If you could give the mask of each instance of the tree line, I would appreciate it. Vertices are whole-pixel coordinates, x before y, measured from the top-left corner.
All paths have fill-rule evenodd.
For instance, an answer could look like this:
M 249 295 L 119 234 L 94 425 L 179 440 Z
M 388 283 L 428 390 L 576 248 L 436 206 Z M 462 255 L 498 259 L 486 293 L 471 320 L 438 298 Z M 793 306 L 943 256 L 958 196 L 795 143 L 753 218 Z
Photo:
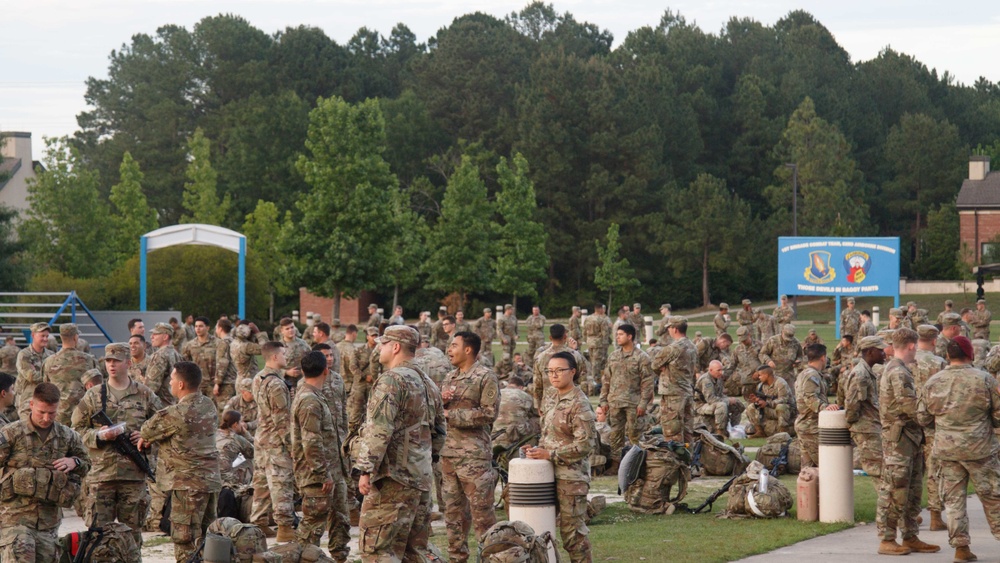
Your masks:
M 658 23 L 632 31 L 616 45 L 610 32 L 537 1 L 502 19 L 480 13 L 461 15 L 423 44 L 401 23 L 386 36 L 363 27 L 343 46 L 307 24 L 268 34 L 235 15 L 207 16 L 191 29 L 167 24 L 152 35 L 139 34 L 110 54 L 107 78 L 88 78 L 86 100 L 93 109 L 78 115 L 79 131 L 71 138 L 52 141 L 46 169 L 32 193 L 32 209 L 18 230 L 28 248 L 20 261 L 36 276 L 93 279 L 125 267 L 135 258 L 137 232 L 183 221 L 211 222 L 247 233 L 262 293 L 282 302 L 300 285 L 327 296 L 371 290 L 422 309 L 447 292 L 477 305 L 519 296 L 555 309 L 611 297 L 687 306 L 773 294 L 778 236 L 792 234 L 792 163 L 798 177 L 798 234 L 900 236 L 903 276 L 942 280 L 962 276 L 955 200 L 970 152 L 997 156 L 1000 150 L 1000 88 L 984 78 L 969 86 L 888 48 L 870 61 L 853 61 L 826 28 L 809 13 L 795 10 L 769 27 L 749 18 L 733 18 L 717 33 L 706 32 L 668 9 Z

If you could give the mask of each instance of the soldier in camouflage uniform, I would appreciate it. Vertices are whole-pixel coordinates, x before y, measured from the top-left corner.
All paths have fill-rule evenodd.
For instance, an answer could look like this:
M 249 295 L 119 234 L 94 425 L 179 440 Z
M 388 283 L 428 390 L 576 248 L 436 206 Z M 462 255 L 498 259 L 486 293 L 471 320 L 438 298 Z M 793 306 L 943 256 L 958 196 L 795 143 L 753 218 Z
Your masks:
M 569 347 L 565 326 L 560 324 L 553 324 L 549 329 L 551 345 L 538 353 L 533 365 L 532 393 L 536 407 L 540 412 L 545 409 L 542 404 L 546 394 L 551 387 L 549 379 L 543 375 L 549 359 L 558 352 L 567 351 L 575 357 L 578 371 L 578 377 L 582 387 L 593 389 L 595 384 L 593 373 L 583 356 L 577 351 Z
M 819 429 L 818 424 L 819 412 L 823 410 L 829 410 L 827 386 L 821 372 L 826 366 L 826 347 L 821 344 L 814 344 L 806 348 L 807 365 L 798 376 L 796 380 L 795 391 L 796 405 L 798 413 L 794 425 L 795 431 L 800 441 L 801 467 L 818 467 L 818 437 Z
M 331 446 L 331 453 L 335 454 L 336 462 L 331 471 L 334 481 L 329 514 L 327 520 L 328 548 L 338 561 L 344 561 L 349 553 L 348 543 L 350 539 L 350 510 L 356 506 L 356 490 L 351 479 L 349 485 L 350 462 L 346 455 L 344 446 L 348 432 L 347 428 L 346 397 L 343 379 L 333 368 L 336 359 L 333 354 L 332 346 L 327 342 L 313 345 L 314 351 L 320 352 L 324 357 L 327 374 L 323 386 L 319 388 L 319 396 L 325 403 L 330 412 L 335 433 L 327 438 Z
M 830 360 L 830 387 L 829 391 L 836 394 L 838 398 L 837 404 L 843 406 L 844 387 L 841 383 L 846 379 L 849 372 L 853 369 L 858 353 L 857 347 L 854 345 L 855 337 L 848 335 L 843 335 L 840 342 L 835 349 Z
M 732 365 L 733 373 L 731 377 L 738 379 L 741 387 L 741 395 L 746 399 L 756 388 L 757 384 L 752 375 L 760 364 L 759 356 L 760 350 L 759 344 L 753 339 L 751 330 L 746 327 L 739 327 L 737 331 L 738 343 L 732 355 L 733 361 Z
M 230 398 L 224 406 L 222 410 L 233 410 L 241 413 L 243 422 L 246 426 L 248 432 L 251 437 L 255 435 L 258 424 L 258 409 L 252 391 L 252 378 L 245 378 L 239 381 L 237 392 L 235 396 Z
M 414 366 L 429 377 L 439 388 L 444 382 L 447 375 L 452 369 L 452 365 L 447 355 L 441 352 L 437 348 L 430 346 L 428 342 L 421 341 L 413 361 Z
M 175 559 L 180 563 L 186 562 L 196 550 L 210 523 L 216 519 L 216 510 L 221 484 L 218 451 L 214 440 L 219 417 L 215 403 L 200 392 L 202 374 L 197 364 L 182 361 L 174 365 L 170 378 L 170 388 L 177 400 L 176 404 L 166 407 L 155 414 L 141 427 L 139 447 L 159 443 L 160 460 L 168 460 L 163 471 L 157 472 L 157 482 L 171 494 L 170 534 L 174 544 Z
M 24 419 L 7 425 L 0 430 L 0 491 L 0 560 L 21 563 L 51 563 L 60 560 L 61 551 L 57 535 L 62 518 L 61 507 L 70 507 L 78 494 L 80 481 L 90 468 L 89 456 L 79 436 L 69 428 L 56 421 L 60 392 L 52 383 L 42 382 L 34 387 L 30 402 L 30 414 Z M 45 487 L 46 498 L 39 498 L 34 490 L 37 483 L 46 483 L 53 479 L 68 477 L 68 482 L 65 487 L 55 488 Z
M 374 303 L 368 304 L 368 312 L 369 316 L 368 320 L 366 324 L 366 328 L 372 327 L 379 328 L 383 322 L 383 317 L 378 311 L 378 306 Z
M 532 313 L 525 321 L 527 328 L 527 348 L 525 353 L 527 358 L 533 359 L 537 350 L 544 342 L 544 333 L 543 331 L 546 319 L 540 312 L 540 308 L 536 306 L 532 308 Z
M 916 302 L 910 301 L 907 305 L 909 311 L 908 314 L 914 331 L 920 325 L 929 323 L 928 312 L 927 310 L 918 308 Z
M 0 429 L 17 419 L 17 417 L 8 413 L 13 407 L 15 396 L 13 391 L 16 380 L 12 373 L 0 372 Z
M 758 343 L 765 342 L 778 333 L 779 330 L 773 316 L 766 314 L 762 308 L 754 309 L 755 317 L 753 328 L 753 337 Z
M 755 373 L 759 383 L 753 395 L 749 397 L 749 404 L 746 409 L 747 418 L 754 427 L 754 436 L 759 437 L 766 437 L 781 432 L 787 432 L 794 435 L 794 423 L 797 413 L 795 392 L 784 379 L 777 376 L 771 367 L 762 364 Z
M 353 359 L 356 349 L 356 343 L 358 332 L 357 326 L 352 324 L 347 327 L 344 339 L 342 341 L 335 344 L 337 360 L 339 360 L 340 370 L 332 370 L 340 372 L 344 386 L 345 396 L 349 398 L 355 377 Z M 339 363 L 335 361 L 334 366 Z
M 415 325 L 422 341 L 426 341 L 430 342 L 432 338 L 432 324 L 430 321 L 430 311 L 424 311 L 420 313 L 418 323 Z
M 793 322 L 794 314 L 794 310 L 788 303 L 788 299 L 787 295 L 780 295 L 780 305 L 774 309 L 772 317 L 773 316 L 776 331 L 780 332 L 784 326 Z
M 437 315 L 437 320 L 432 323 L 431 334 L 431 345 L 438 348 L 443 352 L 444 352 L 447 346 L 448 336 L 444 329 L 443 324 L 444 319 L 448 316 L 448 310 L 446 306 L 440 306 Z
M 230 488 L 238 497 L 240 491 L 248 489 L 251 483 L 253 471 L 252 460 L 254 459 L 253 436 L 249 433 L 240 413 L 234 410 L 225 410 L 220 420 L 220 426 L 216 433 L 216 446 L 219 452 L 220 477 L 223 488 Z M 246 460 L 237 467 L 233 467 L 233 463 L 241 456 Z
M 498 330 L 501 341 L 502 353 L 502 358 L 497 370 L 499 374 L 500 378 L 504 378 L 511 373 L 512 369 L 513 355 L 517 344 L 518 332 L 518 322 L 512 305 L 508 304 L 504 306 L 504 313 L 498 320 Z
M 259 330 L 254 323 L 239 325 L 233 329 L 233 339 L 230 346 L 230 357 L 237 370 L 237 379 L 252 378 L 258 371 L 256 356 L 261 355 L 263 346 L 267 341 L 267 335 Z
M 182 350 L 184 345 L 187 341 L 187 337 L 186 332 L 177 319 L 172 317 L 168 322 L 172 330 L 171 340 L 171 344 L 179 354 Z
M 961 318 L 959 314 L 955 313 L 946 313 L 943 318 L 941 331 L 935 343 L 935 355 L 946 359 L 947 347 L 951 340 L 957 336 L 961 335 Z
M 285 358 L 285 367 L 282 373 L 285 382 L 293 391 L 302 375 L 300 367 L 301 358 L 310 352 L 310 346 L 302 339 L 295 336 L 296 328 L 292 319 L 282 319 L 280 326 L 281 334 L 281 340 L 284 348 Z
M 330 347 L 330 352 L 333 356 L 333 368 L 330 369 L 339 374 L 343 373 L 343 365 L 341 352 L 338 344 L 344 340 L 343 334 L 340 340 L 335 340 L 332 336 L 332 330 L 330 326 L 322 322 L 315 324 L 312 330 L 313 336 L 313 342 L 308 345 L 312 346 L 319 343 L 327 343 Z M 288 353 L 287 348 L 292 345 L 287 341 L 285 341 L 286 350 L 286 354 Z M 290 359 L 288 365 L 292 366 L 295 365 Z M 302 354 L 308 353 L 307 351 L 303 351 Z
M 951 299 L 944 301 L 944 310 L 939 313 L 936 319 L 936 324 L 943 325 L 943 318 L 945 314 L 953 312 L 954 303 Z
M 976 313 L 970 308 L 963 308 L 960 313 L 961 321 L 961 335 L 972 340 L 974 339 L 974 331 L 971 324 L 976 321 L 975 320 Z
M 934 354 L 935 342 L 939 333 L 938 329 L 932 325 L 925 324 L 918 326 L 917 331 L 919 336 L 913 371 L 914 386 L 917 392 L 918 402 L 923 398 L 925 385 L 928 380 L 947 366 L 947 361 Z M 938 463 L 933 454 L 934 430 L 932 426 L 923 429 L 925 441 L 923 445 L 924 465 L 927 482 L 927 507 L 930 513 L 930 519 L 929 530 L 938 531 L 947 529 L 941 517 L 943 506 L 939 492 L 938 477 Z
M 1000 539 L 1000 464 L 997 453 L 1000 449 L 995 429 L 1000 428 L 1000 395 L 996 379 L 986 373 L 971 366 L 972 353 L 971 342 L 959 336 L 948 346 L 949 366 L 930 378 L 919 401 L 917 417 L 922 426 L 934 428 L 933 453 L 939 464 L 940 489 L 948 517 L 949 544 L 956 549 L 954 561 L 972 561 L 977 559 L 971 551 L 966 507 L 968 483 L 970 479 L 982 504 L 991 531 L 995 538 Z
M 847 335 L 856 336 L 860 328 L 861 321 L 859 312 L 855 307 L 855 300 L 852 296 L 847 299 L 847 307 L 841 311 L 840 328 L 840 335 Z
M 651 366 L 654 372 L 659 374 L 659 381 L 657 393 L 660 397 L 660 423 L 664 439 L 682 442 L 690 442 L 693 438 L 693 420 L 694 416 L 693 399 L 693 385 L 697 362 L 697 354 L 694 345 L 686 338 L 687 320 L 683 316 L 671 316 L 668 322 L 671 337 L 674 341 L 669 345 L 662 348 L 656 357 L 652 359 Z
M 614 462 L 620 462 L 626 435 L 630 444 L 637 444 L 639 437 L 637 419 L 645 415 L 653 400 L 654 375 L 649 356 L 635 346 L 636 329 L 630 325 L 621 325 L 616 332 L 616 349 L 611 352 L 602 376 L 599 410 L 606 415 L 611 429 L 610 439 L 611 457 Z
M 479 337 L 482 344 L 478 360 L 482 365 L 492 368 L 494 365 L 494 358 L 492 348 L 493 339 L 496 335 L 496 323 L 492 317 L 492 311 L 489 307 L 483 308 L 483 316 L 475 321 L 473 325 L 473 330 Z
M 657 339 L 660 346 L 667 346 L 671 341 L 667 325 L 667 322 L 671 314 L 671 306 L 668 302 L 660 305 L 660 311 L 662 318 L 656 328 L 654 336 Z
M 524 390 L 524 380 L 513 374 L 500 393 L 500 405 L 497 418 L 494 423 L 491 436 L 494 445 L 508 448 L 528 437 L 540 433 L 540 422 L 538 412 L 535 408 L 532 396 Z
M 128 364 L 128 374 L 132 379 L 145 385 L 146 379 L 146 371 L 149 361 L 149 355 L 147 355 L 147 343 L 144 336 L 140 335 L 130 335 L 128 343 L 130 352 L 130 356 Z
M 912 552 L 933 553 L 940 550 L 939 546 L 926 543 L 917 538 L 924 468 L 924 459 L 920 448 L 925 438 L 916 418 L 918 399 L 912 374 L 907 365 L 914 363 L 918 333 L 906 327 L 893 332 L 894 356 L 886 364 L 879 386 L 879 406 L 882 429 L 883 461 L 882 485 L 879 491 L 876 513 L 877 527 L 881 530 L 879 554 L 899 555 Z M 897 527 L 902 537 L 902 545 L 896 543 Z
M 603 373 L 606 363 L 608 348 L 611 342 L 611 326 L 610 321 L 605 313 L 605 306 L 597 303 L 593 314 L 587 318 L 583 328 L 586 340 L 588 357 L 595 373 Z
M 93 465 L 86 477 L 86 514 L 82 515 L 90 528 L 118 521 L 131 527 L 137 547 L 142 545 L 141 531 L 146 521 L 146 513 L 151 500 L 146 483 L 146 475 L 133 461 L 119 453 L 112 442 L 119 434 L 126 432 L 133 443 L 138 442 L 142 425 L 164 406 L 150 388 L 128 377 L 129 348 L 123 344 L 108 344 L 105 349 L 105 361 L 109 377 L 108 382 L 89 389 L 72 413 L 72 427 L 81 437 L 89 452 Z M 102 410 L 115 423 L 126 423 L 125 430 L 111 431 L 91 419 Z
M 73 410 L 83 396 L 84 390 L 81 378 L 84 372 L 98 367 L 94 357 L 76 349 L 79 333 L 75 324 L 67 323 L 60 326 L 60 333 L 62 341 L 62 349 L 54 355 L 48 358 L 43 362 L 42 373 L 44 380 L 54 384 L 60 389 L 61 396 L 58 416 L 57 420 L 64 425 L 69 425 Z M 27 405 L 23 405 L 24 409 L 23 416 L 27 416 L 28 411 Z
M 145 373 L 146 379 L 145 384 L 156 393 L 164 405 L 170 405 L 177 401 L 170 392 L 170 375 L 173 365 L 182 360 L 179 353 L 171 344 L 171 339 L 173 330 L 167 323 L 157 323 L 150 334 L 154 350 Z
M 209 320 L 205 317 L 199 317 L 195 322 L 196 338 L 185 342 L 181 350 L 181 360 L 197 363 L 202 372 L 203 376 L 201 393 L 215 400 L 217 406 L 220 404 L 214 392 L 217 384 L 221 387 L 222 381 L 221 373 L 217 375 L 216 365 L 217 359 L 217 348 L 214 335 L 209 334 Z
M 637 332 L 636 342 L 641 344 L 644 340 L 645 319 L 641 312 L 641 303 L 633 303 L 632 311 L 627 318 L 628 322 L 636 328 Z
M 877 333 L 877 329 L 872 321 L 872 315 L 870 311 L 866 310 L 861 312 L 861 322 L 858 333 L 853 342 L 859 342 L 861 338 L 868 336 L 875 336 Z
M 881 439 L 882 428 L 879 411 L 879 391 L 878 378 L 873 372 L 874 366 L 883 364 L 886 358 L 885 352 L 886 344 L 880 336 L 864 337 L 859 344 L 860 358 L 844 383 L 845 389 L 845 416 L 855 448 L 855 459 L 871 478 L 877 494 L 881 485 L 883 455 Z M 880 527 L 877 532 L 883 533 Z
M 731 366 L 732 362 L 729 351 L 733 340 L 729 334 L 725 333 L 714 339 L 704 339 L 696 345 L 696 350 L 698 357 L 698 371 L 707 370 L 709 363 L 714 360 L 718 360 L 724 364 Z
M 720 303 L 719 311 L 715 316 L 713 320 L 713 324 L 716 336 L 720 336 L 721 334 L 726 333 L 731 322 L 729 312 L 728 314 L 729 307 L 727 303 Z
M 372 327 L 366 329 L 366 345 L 359 348 L 355 351 L 353 369 L 356 374 L 348 404 L 348 428 L 350 436 L 357 436 L 360 430 L 366 414 L 367 404 L 371 387 L 375 380 L 373 373 L 372 358 L 378 359 L 378 330 Z
M 448 430 L 442 455 L 442 492 L 445 520 L 447 525 L 449 561 L 463 563 L 469 559 L 468 536 L 470 528 L 474 528 L 478 539 L 496 522 L 493 493 L 497 475 L 492 468 L 491 429 L 497 417 L 500 401 L 499 383 L 493 371 L 477 363 L 480 341 L 473 332 L 458 332 L 447 350 L 453 369 L 447 376 L 441 388 L 441 394 Z
M 741 309 L 737 314 L 737 321 L 740 326 L 746 326 L 751 327 L 753 326 L 757 316 L 751 307 L 752 301 L 749 299 L 743 299 L 741 303 L 742 307 Z
M 447 431 L 447 423 L 439 385 L 412 362 L 411 367 L 421 376 L 427 391 L 427 407 L 424 417 L 431 430 L 431 452 L 438 506 L 443 509 L 444 505 L 441 489 L 442 475 L 442 460 L 440 456 L 444 449 Z M 437 560 L 436 553 L 431 554 L 429 544 L 432 533 L 431 526 L 433 503 L 431 491 L 421 491 L 420 503 L 417 509 L 407 542 L 405 561 Z M 436 513 L 437 516 L 443 517 L 442 513 Z M 435 347 L 430 349 L 437 351 Z
M 723 364 L 718 360 L 712 360 L 709 364 L 707 370 L 699 376 L 695 383 L 694 390 L 694 402 L 695 412 L 712 433 L 729 438 L 728 426 L 738 424 L 745 409 L 742 402 L 735 398 L 727 398 L 723 385 Z
M 268 531 L 269 516 L 273 509 L 273 518 L 278 526 L 277 541 L 287 542 L 294 539 L 293 525 L 295 518 L 293 504 L 294 485 L 290 438 L 291 418 L 289 389 L 282 378 L 285 366 L 284 346 L 279 342 L 268 342 L 262 348 L 266 367 L 253 377 L 252 391 L 258 410 L 258 426 L 254 441 L 255 457 L 253 486 L 254 494 L 251 522 Z
M 228 319 L 220 319 L 215 326 L 215 384 L 212 397 L 216 404 L 221 406 L 226 404 L 237 394 L 236 385 L 238 378 L 236 366 L 231 357 L 231 351 L 233 339 L 231 335 L 233 326 Z
M 17 356 L 21 349 L 15 344 L 15 340 L 13 336 L 7 336 L 4 342 L 4 346 L 0 348 L 0 372 L 12 373 L 16 373 L 16 362 Z
M 972 327 L 972 339 L 977 339 L 990 340 L 990 331 L 991 313 L 986 307 L 986 301 L 983 299 L 978 299 L 976 306 L 976 311 L 973 312 L 972 319 L 970 323 Z
M 420 337 L 414 329 L 404 326 L 388 327 L 381 339 L 379 360 L 386 368 L 372 388 L 366 419 L 354 459 L 354 469 L 359 475 L 358 490 L 365 496 L 361 511 L 359 546 L 363 562 L 403 560 L 418 511 L 431 487 L 431 462 L 438 453 L 433 450 L 431 421 L 426 416 L 434 407 L 427 392 L 425 379 L 410 365 Z
M 759 356 L 760 362 L 773 368 L 778 376 L 784 379 L 790 388 L 794 388 L 796 371 L 804 361 L 804 357 L 801 344 L 795 337 L 795 326 L 791 324 L 785 324 L 782 329 L 781 334 L 775 336 L 764 343 Z
M 455 326 L 453 334 L 457 334 L 459 332 L 472 332 L 472 324 L 467 321 L 464 316 L 464 312 L 460 310 L 454 314 L 455 320 Z
M 390 325 L 405 325 L 405 318 L 403 315 L 403 307 L 396 305 L 393 310 L 393 315 L 389 318 L 388 323 Z
M 15 396 L 15 405 L 22 420 L 26 419 L 27 405 L 33 394 L 35 386 L 44 381 L 42 370 L 44 361 L 53 354 L 47 347 L 50 334 L 50 326 L 42 321 L 31 325 L 31 343 L 19 352 L 16 361 L 17 379 L 14 390 Z
M 571 310 L 571 315 L 568 321 L 567 325 L 569 337 L 581 343 L 583 342 L 582 317 L 581 308 L 578 306 L 573 306 Z
M 543 412 L 542 434 L 538 447 L 526 449 L 526 456 L 531 459 L 549 460 L 554 464 L 558 507 L 557 522 L 564 549 L 568 552 L 571 563 L 592 562 L 589 530 L 586 524 L 590 478 L 590 458 L 596 438 L 595 414 L 585 393 L 575 384 L 578 376 L 574 357 L 565 351 L 551 357 L 544 373 L 554 391 Z

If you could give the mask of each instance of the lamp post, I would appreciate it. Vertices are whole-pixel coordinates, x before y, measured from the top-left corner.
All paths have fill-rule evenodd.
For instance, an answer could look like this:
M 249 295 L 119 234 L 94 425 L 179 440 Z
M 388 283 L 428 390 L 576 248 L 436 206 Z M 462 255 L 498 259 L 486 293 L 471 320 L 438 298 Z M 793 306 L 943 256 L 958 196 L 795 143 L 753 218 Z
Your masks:
M 793 173 L 793 222 L 793 236 L 797 236 L 797 168 L 797 164 L 793 163 L 786 163 L 785 166 L 792 169 Z

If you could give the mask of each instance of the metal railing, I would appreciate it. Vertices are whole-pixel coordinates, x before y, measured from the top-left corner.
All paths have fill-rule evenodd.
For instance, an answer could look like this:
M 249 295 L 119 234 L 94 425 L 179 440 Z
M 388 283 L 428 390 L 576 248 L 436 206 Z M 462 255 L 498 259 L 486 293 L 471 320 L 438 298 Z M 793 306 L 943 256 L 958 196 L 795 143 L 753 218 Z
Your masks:
M 0 292 L 0 340 L 13 335 L 17 344 L 28 345 L 31 337 L 30 326 L 36 322 L 43 321 L 52 326 L 52 334 L 58 334 L 58 324 L 73 323 L 77 325 L 81 337 L 87 339 L 91 346 L 101 348 L 112 341 L 110 337 L 76 293 L 72 292 Z M 49 297 L 64 297 L 58 304 L 52 298 L 37 302 L 32 300 Z

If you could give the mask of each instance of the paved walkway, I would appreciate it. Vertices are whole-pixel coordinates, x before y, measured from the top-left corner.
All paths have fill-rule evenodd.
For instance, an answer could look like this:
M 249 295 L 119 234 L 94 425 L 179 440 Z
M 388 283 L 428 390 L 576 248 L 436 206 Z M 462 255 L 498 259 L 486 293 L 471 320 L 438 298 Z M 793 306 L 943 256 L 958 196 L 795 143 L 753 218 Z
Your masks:
M 948 545 L 948 531 L 930 532 L 927 528 L 930 516 L 925 509 L 922 514 L 924 520 L 919 536 L 923 541 L 941 546 L 941 552 L 933 554 L 910 554 L 901 559 L 887 556 L 881 556 L 876 553 L 879 541 L 873 523 L 860 524 L 848 530 L 815 538 L 784 547 L 768 553 L 747 558 L 740 561 L 760 563 L 837 563 L 846 562 L 857 563 L 876 562 L 885 563 L 898 560 L 909 563 L 951 561 L 955 550 Z M 991 535 L 980 500 L 973 494 L 968 500 L 968 511 L 970 523 L 971 548 L 980 561 L 1000 561 L 1000 543 Z

